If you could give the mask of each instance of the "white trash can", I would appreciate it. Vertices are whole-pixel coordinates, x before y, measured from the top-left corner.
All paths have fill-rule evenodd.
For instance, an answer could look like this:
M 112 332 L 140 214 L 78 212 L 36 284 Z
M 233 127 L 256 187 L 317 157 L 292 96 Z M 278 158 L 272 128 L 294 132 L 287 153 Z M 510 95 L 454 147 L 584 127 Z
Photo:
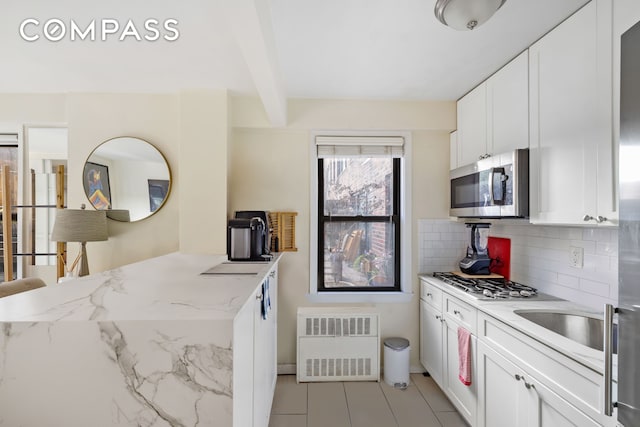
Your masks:
M 396 388 L 405 389 L 410 382 L 409 377 L 410 344 L 408 339 L 397 337 L 384 339 L 384 369 L 383 378 L 386 383 Z

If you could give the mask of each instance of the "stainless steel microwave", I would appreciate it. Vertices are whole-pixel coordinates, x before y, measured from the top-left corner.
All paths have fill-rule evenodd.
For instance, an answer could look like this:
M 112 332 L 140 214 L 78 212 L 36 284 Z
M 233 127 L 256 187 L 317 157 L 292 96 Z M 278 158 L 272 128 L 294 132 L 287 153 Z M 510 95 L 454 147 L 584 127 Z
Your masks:
M 450 172 L 450 190 L 451 196 L 450 215 L 455 217 L 472 218 L 524 218 L 529 216 L 529 149 L 519 149 L 514 151 L 489 157 L 472 164 L 455 169 Z

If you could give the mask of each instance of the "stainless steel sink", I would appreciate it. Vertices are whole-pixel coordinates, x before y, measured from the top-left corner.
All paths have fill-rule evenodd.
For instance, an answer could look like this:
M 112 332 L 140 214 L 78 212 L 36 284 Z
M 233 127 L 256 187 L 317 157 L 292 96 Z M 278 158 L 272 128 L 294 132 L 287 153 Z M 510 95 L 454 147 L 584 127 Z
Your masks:
M 572 312 L 566 312 L 546 310 L 514 310 L 516 314 L 532 322 L 549 330 L 579 343 L 600 351 L 603 351 L 603 343 L 604 323 L 603 319 L 591 314 Z M 613 324 L 613 347 L 614 353 L 617 353 L 617 324 Z

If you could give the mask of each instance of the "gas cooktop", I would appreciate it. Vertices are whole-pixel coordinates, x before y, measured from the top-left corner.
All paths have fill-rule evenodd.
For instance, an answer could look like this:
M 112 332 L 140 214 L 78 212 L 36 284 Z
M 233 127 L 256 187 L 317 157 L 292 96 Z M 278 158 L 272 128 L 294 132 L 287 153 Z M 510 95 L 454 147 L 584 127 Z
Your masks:
M 503 279 L 485 278 L 467 278 L 448 272 L 435 272 L 432 276 L 476 298 L 499 299 L 533 298 L 538 296 L 538 292 L 535 288 L 519 283 Z

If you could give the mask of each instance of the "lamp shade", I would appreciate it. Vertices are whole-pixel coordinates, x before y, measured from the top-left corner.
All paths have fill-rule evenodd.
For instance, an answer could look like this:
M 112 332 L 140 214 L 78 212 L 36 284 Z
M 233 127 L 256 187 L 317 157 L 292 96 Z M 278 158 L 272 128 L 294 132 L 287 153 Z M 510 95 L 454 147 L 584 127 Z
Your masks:
M 439 21 L 448 26 L 457 30 L 471 30 L 481 25 L 485 22 L 504 4 L 506 0 L 437 0 L 435 7 L 435 14 Z
M 104 241 L 108 239 L 106 215 L 106 211 L 76 209 L 57 209 L 55 221 L 51 237 L 51 241 L 68 242 L 79 242 Z

